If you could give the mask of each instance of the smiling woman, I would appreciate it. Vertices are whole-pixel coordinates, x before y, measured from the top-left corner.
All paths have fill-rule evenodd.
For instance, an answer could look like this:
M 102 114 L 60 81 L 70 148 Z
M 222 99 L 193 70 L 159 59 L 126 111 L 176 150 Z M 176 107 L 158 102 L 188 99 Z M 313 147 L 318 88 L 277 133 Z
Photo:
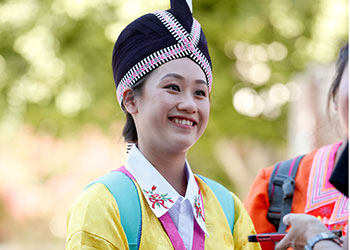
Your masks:
M 181 154 L 183 159 L 187 151 L 199 138 L 203 133 L 208 123 L 210 105 L 205 75 L 199 66 L 191 60 L 187 58 L 182 58 L 167 63 L 154 70 L 146 81 L 142 95 L 138 98 L 134 98 L 131 89 L 124 90 L 124 101 L 126 109 L 132 116 L 136 124 L 138 139 L 137 143 L 139 148 L 148 159 L 156 166 L 159 165 L 154 161 L 159 161 L 159 155 L 166 157 L 165 162 L 169 153 Z M 157 157 L 148 156 L 150 152 L 158 152 Z M 169 171 L 163 171 L 169 173 Z
M 90 184 L 85 191 L 73 205 L 68 216 L 68 231 L 66 249 L 233 249 L 260 249 L 259 245 L 247 243 L 247 235 L 255 233 L 251 220 L 237 197 L 221 185 L 209 179 L 194 175 L 186 158 L 187 152 L 198 140 L 204 132 L 208 122 L 210 110 L 209 94 L 211 90 L 212 75 L 210 58 L 205 37 L 199 23 L 192 17 L 191 6 L 183 0 L 173 0 L 171 4 L 171 9 L 167 11 L 159 11 L 145 15 L 128 25 L 122 32 L 115 44 L 112 62 L 118 100 L 128 119 L 123 132 L 125 140 L 133 144 L 125 166 L 104 176 Z

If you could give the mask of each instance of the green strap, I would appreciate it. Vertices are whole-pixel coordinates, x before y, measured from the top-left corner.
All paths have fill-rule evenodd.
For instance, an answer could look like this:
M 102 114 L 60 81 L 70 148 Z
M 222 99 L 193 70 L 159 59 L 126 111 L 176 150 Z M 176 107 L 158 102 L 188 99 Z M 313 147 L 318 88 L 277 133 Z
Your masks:
M 90 183 L 86 188 L 96 183 L 100 183 L 104 184 L 116 200 L 120 213 L 121 223 L 127 238 L 130 250 L 137 250 L 139 247 L 141 236 L 142 223 L 141 208 L 140 202 L 136 186 L 132 179 L 124 173 L 119 171 L 113 171 Z M 231 193 L 222 185 L 212 180 L 202 176 L 196 175 L 200 178 L 207 184 L 214 193 L 218 200 L 225 214 L 232 233 L 234 232 L 234 201 Z
M 140 202 L 136 186 L 132 179 L 128 177 L 125 173 L 118 171 L 112 171 L 90 183 L 87 188 L 92 185 L 96 183 L 100 183 L 104 184 L 116 200 L 120 214 L 121 222 L 124 231 L 126 235 L 129 247 L 130 250 L 138 250 L 141 236 L 142 222 L 141 209 Z
M 196 175 L 200 178 L 207 184 L 214 193 L 220 204 L 224 212 L 231 230 L 233 236 L 234 230 L 234 213 L 235 213 L 233 196 L 232 196 L 231 192 L 227 190 L 224 186 L 212 180 L 207 178 L 200 175 Z

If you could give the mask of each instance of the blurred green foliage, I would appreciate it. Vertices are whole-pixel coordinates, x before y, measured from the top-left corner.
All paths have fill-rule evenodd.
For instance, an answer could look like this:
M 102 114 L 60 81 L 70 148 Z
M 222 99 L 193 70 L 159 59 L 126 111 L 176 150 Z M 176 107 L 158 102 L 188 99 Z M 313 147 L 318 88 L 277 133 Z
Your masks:
M 21 123 L 30 124 L 39 131 L 43 131 L 57 136 L 71 136 L 87 124 L 93 124 L 107 131 L 115 120 L 122 120 L 124 116 L 121 111 L 117 102 L 111 68 L 111 57 L 114 41 L 123 27 L 138 16 L 147 12 L 168 7 L 168 1 L 132 0 L 128 1 L 116 0 L 6 0 L 0 2 L 0 132 L 14 132 Z M 219 166 L 215 159 L 213 147 L 218 139 L 223 137 L 230 138 L 240 135 L 254 138 L 276 146 L 284 144 L 286 139 L 286 103 L 281 104 L 277 115 L 269 117 L 262 114 L 251 116 L 242 114 L 233 107 L 232 100 L 234 93 L 245 86 L 259 93 L 269 90 L 276 83 L 286 84 L 294 72 L 304 70 L 310 61 L 329 62 L 335 59 L 341 40 L 347 40 L 347 0 L 251 0 L 247 1 L 229 0 L 201 0 L 193 1 L 195 18 L 199 20 L 206 34 L 212 58 L 214 77 L 212 96 L 212 112 L 207 131 L 196 147 L 191 152 L 189 157 L 195 169 L 206 172 L 201 166 Z M 288 53 L 277 60 L 263 59 L 264 68 L 269 74 L 266 81 L 255 80 L 260 84 L 254 84 L 237 71 L 237 51 L 239 43 L 244 43 L 246 47 L 257 46 L 267 53 L 269 46 L 275 41 Z M 226 183 L 229 183 L 223 172 L 218 171 L 215 175 Z M 248 63 L 258 63 L 253 60 Z

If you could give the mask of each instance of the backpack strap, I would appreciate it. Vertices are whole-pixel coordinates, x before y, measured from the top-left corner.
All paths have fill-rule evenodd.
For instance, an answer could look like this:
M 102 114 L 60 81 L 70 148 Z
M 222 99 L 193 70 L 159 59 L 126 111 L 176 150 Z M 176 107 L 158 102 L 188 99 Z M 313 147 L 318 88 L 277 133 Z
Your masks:
M 125 167 L 122 167 L 105 175 L 95 180 L 88 185 L 85 189 L 96 183 L 103 183 L 111 193 L 116 201 L 118 206 L 121 220 L 121 223 L 127 238 L 129 247 L 130 250 L 137 250 L 139 247 L 141 237 L 142 223 L 142 217 L 140 201 L 137 189 L 132 176 L 126 171 Z M 232 233 L 234 232 L 234 201 L 230 192 L 222 185 L 212 180 L 202 176 L 196 175 L 200 178 L 207 184 L 214 193 L 218 200 L 225 214 Z
M 295 184 L 295 178 L 300 162 L 304 155 L 302 155 L 292 159 L 280 162 L 276 164 L 271 175 L 268 187 L 268 192 L 270 204 L 268 211 L 267 218 L 275 227 L 277 232 L 285 232 L 287 225 L 283 223 L 282 219 L 286 214 L 290 213 L 293 199 Z
M 86 188 L 96 183 L 100 183 L 104 184 L 116 200 L 119 210 L 121 222 L 123 228 L 126 235 L 129 247 L 130 250 L 137 250 L 139 247 L 141 235 L 142 223 L 141 209 L 139 197 L 137 189 L 132 177 L 123 171 L 123 167 L 120 168 L 105 175 L 95 180 L 89 184 Z
M 233 235 L 234 231 L 234 215 L 235 211 L 234 206 L 234 202 L 232 194 L 222 185 L 210 179 L 200 175 L 195 175 L 197 176 L 206 183 L 209 187 L 214 193 L 220 204 L 224 212 L 232 233 Z

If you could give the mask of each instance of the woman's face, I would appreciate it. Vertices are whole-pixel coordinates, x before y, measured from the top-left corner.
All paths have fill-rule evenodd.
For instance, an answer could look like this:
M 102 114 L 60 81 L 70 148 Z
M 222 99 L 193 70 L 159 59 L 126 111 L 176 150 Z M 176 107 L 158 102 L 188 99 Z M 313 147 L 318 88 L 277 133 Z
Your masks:
M 342 128 L 347 138 L 348 138 L 348 77 L 349 79 L 348 72 L 348 65 L 347 63 L 344 69 L 337 93 L 336 100 L 336 108 L 340 122 Z
M 157 152 L 173 151 L 180 152 L 185 152 L 198 140 L 203 133 L 207 125 L 210 111 L 209 94 L 205 75 L 201 68 L 191 60 L 187 58 L 182 58 L 166 63 L 153 71 L 144 84 L 142 95 L 135 98 L 135 103 L 136 111 L 133 115 L 138 135 L 138 142 L 140 149 L 147 148 Z

